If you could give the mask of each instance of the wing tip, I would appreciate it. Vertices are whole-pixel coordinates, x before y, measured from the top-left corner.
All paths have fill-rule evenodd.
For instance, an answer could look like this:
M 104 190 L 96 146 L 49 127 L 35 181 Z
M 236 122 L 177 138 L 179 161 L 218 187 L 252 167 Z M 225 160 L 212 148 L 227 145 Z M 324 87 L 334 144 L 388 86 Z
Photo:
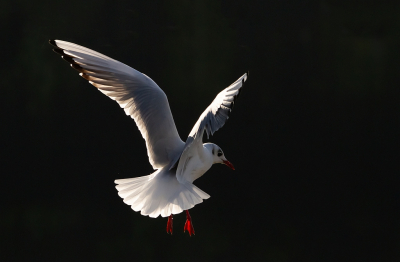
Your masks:
M 90 76 L 83 73 L 79 73 L 81 74 L 79 75 L 90 82 L 91 80 Z
M 74 64 L 75 62 L 70 56 L 63 54 L 62 58 L 66 61 L 71 64 Z
M 62 55 L 62 56 L 65 55 L 62 49 L 57 48 L 53 48 L 55 49 L 51 49 L 56 53 Z
M 63 50 L 59 48 L 54 48 L 53 51 L 58 54 L 61 55 L 62 58 L 70 64 L 72 68 L 80 72 L 84 71 L 83 70 L 83 68 L 76 63 L 70 55 L 65 54 Z
M 249 75 L 249 69 L 244 75 L 243 79 L 242 77 L 242 81 L 244 84 L 245 80 L 246 82 Z
M 77 64 L 72 60 L 74 62 L 71 63 L 71 67 L 76 70 L 80 72 L 84 71 L 83 70 L 83 68 Z
M 58 47 L 55 41 L 55 39 L 50 39 L 49 42 L 49 44 L 54 45 L 52 46 Z

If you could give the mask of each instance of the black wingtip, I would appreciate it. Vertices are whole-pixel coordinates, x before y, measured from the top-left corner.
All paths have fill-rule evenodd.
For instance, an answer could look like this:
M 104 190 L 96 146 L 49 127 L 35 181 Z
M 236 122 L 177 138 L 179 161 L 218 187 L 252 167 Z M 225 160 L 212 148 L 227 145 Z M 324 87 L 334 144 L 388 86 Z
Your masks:
M 49 42 L 50 44 L 56 47 L 57 47 L 57 45 L 54 39 L 50 39 Z
M 77 64 L 71 63 L 71 67 L 76 70 L 80 72 L 82 72 L 83 68 Z M 85 76 L 84 78 L 86 79 Z
M 62 49 L 54 48 L 53 51 L 58 54 L 63 55 L 64 55 L 64 53 Z
M 71 57 L 67 55 L 63 55 L 62 58 L 66 61 L 71 64 L 75 64 L 75 62 Z
M 82 77 L 87 80 L 90 81 L 91 81 L 91 80 L 90 76 L 83 73 L 82 72 L 81 77 Z M 74 68 L 74 65 L 71 65 L 73 68 L 79 71 L 78 69 Z

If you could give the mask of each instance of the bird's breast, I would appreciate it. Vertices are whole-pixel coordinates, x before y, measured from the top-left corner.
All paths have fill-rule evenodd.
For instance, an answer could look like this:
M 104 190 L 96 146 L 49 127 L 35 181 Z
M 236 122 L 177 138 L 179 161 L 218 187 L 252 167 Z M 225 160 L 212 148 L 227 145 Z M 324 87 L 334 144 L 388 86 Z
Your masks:
M 192 182 L 200 177 L 210 169 L 212 165 L 212 162 L 208 161 L 201 161 L 201 160 L 196 158 L 192 158 L 190 162 L 187 164 L 189 164 L 187 169 L 189 174 L 188 179 L 191 183 Z
M 192 182 L 202 176 L 209 170 L 211 166 L 203 166 L 192 170 L 191 174 L 191 178 Z

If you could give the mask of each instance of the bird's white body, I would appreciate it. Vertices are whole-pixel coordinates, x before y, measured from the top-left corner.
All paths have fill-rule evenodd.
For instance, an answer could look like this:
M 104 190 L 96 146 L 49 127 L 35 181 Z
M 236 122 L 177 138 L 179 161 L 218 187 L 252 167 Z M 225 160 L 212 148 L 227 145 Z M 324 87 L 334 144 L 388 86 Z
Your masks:
M 214 163 L 214 157 L 211 151 L 213 144 L 206 143 L 195 149 L 199 152 L 189 159 L 186 164 L 187 173 L 185 175 L 186 181 L 182 183 L 179 182 L 176 175 L 176 168 L 169 169 L 163 168 L 148 176 L 136 178 L 115 180 L 117 184 L 116 188 L 126 204 L 131 205 L 132 209 L 136 211 L 141 211 L 141 215 L 148 215 L 151 217 L 156 217 L 160 215 L 164 217 L 174 214 L 180 213 L 184 210 L 190 209 L 195 205 L 210 197 L 209 195 L 201 190 L 193 184 L 193 181 L 202 176 L 205 172 L 209 170 Z
M 180 183 L 176 178 L 175 170 L 168 170 L 168 168 L 162 168 L 150 175 L 136 178 L 115 180 L 119 194 L 124 200 L 126 204 L 130 205 L 133 210 L 140 211 L 142 215 L 148 215 L 151 217 L 156 217 L 160 215 L 166 217 L 172 214 L 177 214 L 189 209 L 202 202 L 210 196 L 191 183 Z
M 150 163 L 156 171 L 150 175 L 140 177 L 116 180 L 118 193 L 133 210 L 140 211 L 142 215 L 153 217 L 161 216 L 166 217 L 189 209 L 210 197 L 192 183 L 200 177 L 216 163 L 224 163 L 233 169 L 232 164 L 227 160 L 218 146 L 210 143 L 202 143 L 203 133 L 212 134 L 224 125 L 228 118 L 236 97 L 247 78 L 247 74 L 245 74 L 228 87 L 221 91 L 207 109 L 202 113 L 185 142 L 180 139 L 171 113 L 166 95 L 151 78 L 128 66 L 118 61 L 90 49 L 71 43 L 59 40 L 50 40 L 51 44 L 57 47 L 54 51 L 60 54 L 75 69 L 79 71 L 81 76 L 86 79 L 103 93 L 118 103 L 135 121 L 146 143 Z
M 189 159 L 187 164 L 186 165 L 186 169 L 188 170 L 185 176 L 186 181 L 191 183 L 200 177 L 211 168 L 211 167 L 214 163 L 214 158 L 210 147 L 212 144 L 208 143 L 204 144 L 200 147 L 196 148 L 197 154 L 193 154 L 193 156 Z

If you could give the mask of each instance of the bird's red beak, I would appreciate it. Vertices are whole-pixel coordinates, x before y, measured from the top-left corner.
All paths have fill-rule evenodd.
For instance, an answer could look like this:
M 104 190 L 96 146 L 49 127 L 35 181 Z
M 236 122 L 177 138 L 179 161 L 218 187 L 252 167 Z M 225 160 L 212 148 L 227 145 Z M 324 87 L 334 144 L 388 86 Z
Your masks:
M 231 163 L 227 160 L 223 160 L 224 164 L 226 165 L 233 170 L 235 170 L 235 169 L 232 163 Z

